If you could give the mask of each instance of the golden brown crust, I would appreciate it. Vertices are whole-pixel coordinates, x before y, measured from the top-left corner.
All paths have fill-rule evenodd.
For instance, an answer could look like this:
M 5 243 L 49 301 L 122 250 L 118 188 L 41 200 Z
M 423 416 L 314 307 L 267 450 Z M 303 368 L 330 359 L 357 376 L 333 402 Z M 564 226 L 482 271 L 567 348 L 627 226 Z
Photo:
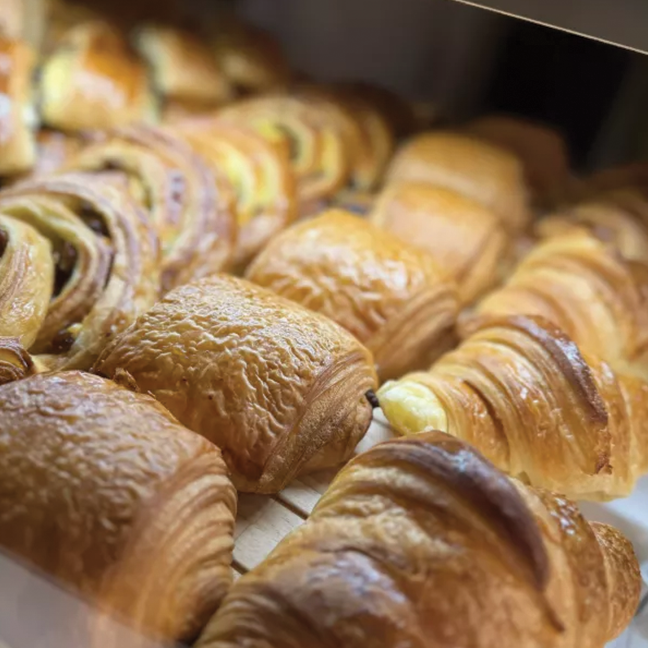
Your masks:
M 556 130 L 548 126 L 516 117 L 501 115 L 491 115 L 474 120 L 465 126 L 466 132 L 481 139 L 511 151 L 522 161 L 535 204 L 541 208 L 549 208 L 557 206 L 569 197 L 570 189 L 570 168 L 568 151 L 564 140 Z
M 71 135 L 58 131 L 47 129 L 41 129 L 37 135 L 37 157 L 36 162 L 29 177 L 41 177 L 59 171 L 80 151 L 84 144 L 84 139 L 76 135 Z
M 164 408 L 150 397 L 133 393 L 101 378 L 74 371 L 55 375 L 35 377 L 0 387 L 0 411 L 3 423 L 0 492 L 3 514 L 0 524 L 0 544 L 106 609 L 116 612 L 137 630 L 172 640 L 192 637 L 216 609 L 231 582 L 230 567 L 236 496 L 218 449 L 181 426 Z
M 32 96 L 32 77 L 34 69 L 34 55 L 29 46 L 24 42 L 7 38 L 0 29 L 0 94 L 3 103 L 0 118 L 0 176 L 13 175 L 26 172 L 34 165 L 36 158 L 35 133 L 38 119 Z
M 18 337 L 23 347 L 38 356 L 39 369 L 88 369 L 96 359 L 103 346 L 153 304 L 159 295 L 159 277 L 157 240 L 144 215 L 126 193 L 125 186 L 113 179 L 74 174 L 24 182 L 0 194 L 0 231 L 5 238 L 4 252 L 0 257 L 0 283 L 8 285 L 0 300 L 0 335 Z
M 127 42 L 120 33 L 108 24 L 100 21 L 94 21 L 80 24 L 69 31 L 46 62 L 42 72 L 41 93 L 41 110 L 44 123 L 51 127 L 71 132 L 111 128 L 142 121 L 148 122 L 156 120 L 157 109 L 144 64 L 129 50 Z
M 164 290 L 200 277 L 228 268 L 232 259 L 237 232 L 230 189 L 223 179 L 215 177 L 208 165 L 180 138 L 167 130 L 143 126 L 133 126 L 109 132 L 97 138 L 95 143 L 83 149 L 67 166 L 72 169 L 97 172 L 107 169 L 118 170 L 128 175 L 133 194 L 147 211 L 160 239 L 162 256 L 162 284 Z
M 274 146 L 254 130 L 223 123 L 216 117 L 208 116 L 203 118 L 185 119 L 174 125 L 175 132 L 188 141 L 212 168 L 215 174 L 224 175 L 236 192 L 236 213 L 239 229 L 234 264 L 235 268 L 243 270 L 249 262 L 267 243 L 271 238 L 295 220 L 298 214 L 295 181 L 287 154 L 281 149 Z
M 96 372 L 113 377 L 119 369 L 129 373 L 141 390 L 152 393 L 187 426 L 220 446 L 239 490 L 276 493 L 302 471 L 337 465 L 348 458 L 370 424 L 372 409 L 364 394 L 377 386 L 370 353 L 349 334 L 325 318 L 240 279 L 220 274 L 173 290 L 104 352 L 95 366 Z
M 432 425 L 472 443 L 506 473 L 520 477 L 534 485 L 566 493 L 573 498 L 606 499 L 628 495 L 639 476 L 648 470 L 648 456 L 643 448 L 647 431 L 645 415 L 648 385 L 643 379 L 618 371 L 594 357 L 581 355 L 576 345 L 561 331 L 547 321 L 536 317 L 505 317 L 481 323 L 457 349 L 441 358 L 428 373 L 412 374 L 380 388 L 379 399 L 388 420 L 403 434 L 419 433 Z
M 388 181 L 415 181 L 443 186 L 475 200 L 493 211 L 505 227 L 514 233 L 523 230 L 529 222 L 530 214 L 522 165 L 512 153 L 464 134 L 440 131 L 434 131 L 415 136 L 396 153 L 387 174 Z
M 263 563 L 235 583 L 220 609 L 199 640 L 197 648 L 232 648 L 245 645 L 262 645 L 268 648 L 323 647 L 370 648 L 470 646 L 485 648 L 600 648 L 624 626 L 637 605 L 640 581 L 636 560 L 618 532 L 602 543 L 595 525 L 589 526 L 572 503 L 508 480 L 469 446 L 436 431 L 408 439 L 384 443 L 356 458 L 339 474 L 307 522 L 285 539 Z
M 192 34 L 173 27 L 158 25 L 148 25 L 140 30 L 137 36 L 137 46 L 152 71 L 156 88 L 166 98 L 202 104 L 206 108 L 223 104 L 233 98 L 233 89 L 208 47 Z
M 23 379 L 35 373 L 35 366 L 31 357 L 21 344 L 18 338 L 4 337 L 0 337 L 0 386 L 14 381 Z
M 561 210 L 539 221 L 535 227 L 536 233 L 542 238 L 558 236 L 577 230 L 584 230 L 604 242 L 615 247 L 626 259 L 648 262 L 648 201 L 635 189 L 618 189 L 599 194 L 572 206 Z
M 329 200 L 349 182 L 351 168 L 351 161 L 344 138 L 345 128 L 354 129 L 339 111 L 330 105 L 309 97 L 301 97 L 290 95 L 273 94 L 237 103 L 221 111 L 218 116 L 226 122 L 254 128 L 278 146 L 289 152 L 296 179 L 302 213 L 310 213 L 323 203 Z
M 504 286 L 487 296 L 475 309 L 473 317 L 524 314 L 544 317 L 563 330 L 582 350 L 608 361 L 617 369 L 630 364 L 636 371 L 648 376 L 645 353 L 646 345 L 646 302 L 642 292 L 648 284 L 647 279 L 639 273 L 640 265 L 627 262 L 618 255 L 614 247 L 603 243 L 587 232 L 575 231 L 541 241 L 519 264 Z
M 453 339 L 458 305 L 454 284 L 445 279 L 431 258 L 423 252 L 401 243 L 367 222 L 349 213 L 335 210 L 294 226 L 273 239 L 248 268 L 247 275 L 249 279 L 332 319 L 352 333 L 373 353 L 380 379 L 396 377 L 409 370 L 425 367 L 449 347 Z
M 445 276 L 456 283 L 462 304 L 468 304 L 499 282 L 510 263 L 512 253 L 509 237 L 494 213 L 476 202 L 452 190 L 419 182 L 396 182 L 386 187 L 379 196 L 371 212 L 370 218 L 373 223 L 409 244 L 417 246 L 429 252 Z

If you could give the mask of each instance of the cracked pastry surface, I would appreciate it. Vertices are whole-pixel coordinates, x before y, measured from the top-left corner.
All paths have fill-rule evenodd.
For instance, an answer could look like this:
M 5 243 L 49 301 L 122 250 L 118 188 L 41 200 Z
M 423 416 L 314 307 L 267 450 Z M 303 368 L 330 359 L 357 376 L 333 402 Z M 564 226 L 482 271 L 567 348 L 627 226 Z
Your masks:
M 0 545 L 68 586 L 97 606 L 97 611 L 116 614 L 137 631 L 165 640 L 191 639 L 216 610 L 231 583 L 232 537 L 237 496 L 218 448 L 180 425 L 154 398 L 131 392 L 105 379 L 79 372 L 37 376 L 0 387 L 0 447 Z M 76 625 L 92 646 L 114 646 L 99 613 L 90 623 L 85 617 L 64 620 L 71 628 Z
M 184 424 L 220 446 L 238 490 L 268 493 L 277 492 L 302 472 L 338 465 L 347 459 L 372 422 L 372 408 L 364 394 L 377 387 L 371 354 L 348 333 L 327 319 L 244 280 L 224 275 L 216 275 L 171 291 L 103 352 L 93 370 L 110 378 L 122 373 L 143 391 L 151 393 Z

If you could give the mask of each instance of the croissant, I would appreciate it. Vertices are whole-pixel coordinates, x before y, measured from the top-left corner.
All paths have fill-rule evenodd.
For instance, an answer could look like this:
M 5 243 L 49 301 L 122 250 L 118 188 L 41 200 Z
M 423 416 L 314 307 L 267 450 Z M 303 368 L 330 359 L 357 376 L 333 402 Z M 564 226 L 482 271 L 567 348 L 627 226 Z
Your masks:
M 523 166 L 513 154 L 505 150 L 464 134 L 449 132 L 435 131 L 418 135 L 402 146 L 393 159 L 387 173 L 387 182 L 406 181 L 422 182 L 446 187 L 478 202 L 495 213 L 503 224 L 512 232 L 519 232 L 529 224 L 530 212 Z
M 0 69 L 0 93 L 2 93 L 2 113 L 0 117 L 0 175 L 5 176 L 26 172 L 34 165 L 36 158 L 35 130 L 37 125 L 36 111 L 32 101 L 31 82 L 34 66 L 34 59 L 32 51 L 26 43 L 3 36 L 0 29 L 0 55 L 2 62 Z
M 643 270 L 638 263 L 627 262 L 616 253 L 615 249 L 583 231 L 550 238 L 538 244 L 518 266 L 504 286 L 490 294 L 478 304 L 471 318 L 522 314 L 542 316 L 563 330 L 581 349 L 604 359 L 616 368 L 633 365 L 648 378 L 648 367 L 646 355 L 648 348 L 648 269 Z
M 248 127 L 252 126 L 274 143 L 288 151 L 297 181 L 298 196 L 304 212 L 311 212 L 329 200 L 348 183 L 350 172 L 350 159 L 342 136 L 343 130 L 341 114 L 317 101 L 286 95 L 270 95 L 239 102 L 220 111 L 219 117 L 226 122 Z M 346 126 L 352 127 L 345 121 Z
M 141 121 L 151 122 L 156 120 L 158 111 L 154 94 L 150 88 L 146 69 L 143 63 L 128 49 L 128 45 L 119 32 L 106 23 L 99 21 L 92 21 L 79 24 L 66 33 L 43 67 L 42 72 L 40 101 L 43 122 L 52 128 L 73 132 L 96 129 L 106 129 Z
M 535 227 L 536 234 L 542 238 L 557 236 L 576 230 L 584 230 L 603 241 L 613 245 L 626 259 L 648 262 L 648 202 L 639 192 L 629 189 L 620 189 L 599 194 L 548 216 L 539 221 Z
M 268 493 L 278 492 L 301 472 L 334 466 L 347 460 L 371 423 L 372 407 L 365 394 L 377 386 L 370 353 L 350 335 L 329 320 L 243 280 L 224 275 L 216 275 L 174 290 L 103 351 L 93 370 L 108 377 L 126 375 L 131 382 L 160 400 L 183 424 L 214 442 L 222 451 L 238 490 Z
M 106 169 L 119 170 L 128 175 L 132 192 L 147 211 L 160 239 L 162 248 L 162 284 L 164 290 L 228 267 L 231 262 L 236 239 L 236 225 L 230 186 L 220 178 L 215 176 L 208 166 L 182 139 L 163 129 L 145 126 L 133 126 L 111 131 L 83 150 L 68 163 L 67 168 L 78 170 L 100 172 Z
M 246 275 L 248 279 L 330 318 L 348 330 L 373 353 L 378 374 L 382 380 L 398 376 L 409 370 L 424 367 L 450 347 L 454 339 L 454 326 L 458 310 L 458 303 L 454 284 L 444 278 L 431 258 L 424 252 L 399 242 L 369 223 L 347 212 L 333 210 L 294 226 L 273 239 L 251 264 Z
M 290 83 L 291 75 L 289 63 L 279 43 L 268 33 L 251 25 L 238 23 L 229 26 L 214 36 L 213 43 L 214 54 L 227 78 L 242 94 L 270 91 L 285 87 Z
M 157 241 L 143 214 L 115 179 L 70 174 L 23 183 L 0 192 L 0 337 L 15 338 L 13 356 L 26 354 L 16 351 L 16 342 L 32 354 L 39 370 L 89 369 L 106 343 L 155 302 L 159 294 L 159 275 L 157 261 Z
M 556 130 L 548 126 L 521 118 L 501 115 L 491 115 L 474 120 L 465 126 L 464 130 L 471 135 L 495 145 L 509 150 L 519 158 L 524 166 L 527 182 L 535 203 L 542 208 L 551 208 L 561 203 L 569 197 L 571 186 L 569 154 L 564 140 Z
M 427 251 L 433 258 L 446 277 L 457 284 L 461 304 L 470 304 L 487 290 L 500 281 L 511 260 L 511 241 L 496 215 L 479 203 L 452 190 L 438 186 L 417 182 L 399 182 L 388 185 L 379 195 L 370 215 L 371 222 L 408 244 L 415 245 Z
M 263 563 L 237 581 L 199 640 L 196 648 L 229 648 L 261 645 L 265 648 L 324 647 L 357 648 L 448 648 L 459 646 L 485 648 L 600 648 L 626 628 L 638 604 L 641 578 L 630 542 L 612 526 L 584 520 L 576 505 L 563 497 L 508 479 L 468 445 L 436 431 L 404 439 L 384 443 L 358 456 L 340 472 L 307 521 L 288 536 Z
M 270 143 L 254 130 L 223 123 L 211 117 L 198 119 L 184 120 L 175 125 L 176 132 L 190 143 L 193 147 L 213 169 L 215 173 L 225 175 L 236 192 L 236 214 L 239 230 L 234 262 L 235 268 L 244 268 L 272 237 L 297 218 L 297 201 L 295 181 L 287 154 Z
M 156 25 L 150 25 L 141 29 L 137 36 L 137 47 L 152 71 L 156 88 L 165 98 L 207 108 L 232 100 L 233 90 L 227 78 L 219 68 L 218 64 L 208 47 L 190 33 L 171 27 Z
M 153 398 L 131 392 L 101 378 L 76 371 L 57 374 L 37 376 L 0 387 L 0 414 L 2 418 L 0 470 L 0 545 L 90 599 L 101 611 L 117 615 L 138 631 L 169 640 L 193 638 L 217 608 L 230 585 L 236 494 L 218 448 L 185 429 Z M 99 627 L 84 628 L 85 619 L 68 619 L 97 640 L 79 643 L 104 647 L 114 645 Z
M 429 372 L 413 373 L 396 382 L 386 383 L 377 395 L 388 421 L 403 435 L 431 429 L 440 429 L 471 443 L 501 469 L 536 486 L 565 493 L 572 498 L 599 500 L 629 495 L 639 477 L 648 471 L 648 383 L 639 377 L 619 371 L 594 356 L 584 355 L 562 331 L 540 317 L 510 316 L 481 323 L 459 347 L 441 358 Z

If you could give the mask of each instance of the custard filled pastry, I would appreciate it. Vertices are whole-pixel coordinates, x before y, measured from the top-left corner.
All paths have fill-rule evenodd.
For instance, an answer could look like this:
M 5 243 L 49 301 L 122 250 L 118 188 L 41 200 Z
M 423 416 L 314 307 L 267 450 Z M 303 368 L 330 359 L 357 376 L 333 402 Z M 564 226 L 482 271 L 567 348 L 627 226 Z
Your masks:
M 552 208 L 569 198 L 572 182 L 570 170 L 569 156 L 565 141 L 557 131 L 545 125 L 510 116 L 492 115 L 477 119 L 466 125 L 465 130 L 470 134 L 493 144 L 509 150 L 522 161 L 534 203 L 541 208 Z
M 52 128 L 73 132 L 122 126 L 134 122 L 152 122 L 158 117 L 156 101 L 149 83 L 146 67 L 129 48 L 128 44 L 119 32 L 106 23 L 98 21 L 79 24 L 68 32 L 46 62 L 42 70 L 41 89 L 41 111 L 43 122 Z
M 578 348 L 562 331 L 546 320 L 536 317 L 511 316 L 482 323 L 456 350 L 445 355 L 427 372 L 413 373 L 398 381 L 385 384 L 379 392 L 380 404 L 390 423 L 402 434 L 412 434 L 431 429 L 440 429 L 471 443 L 501 469 L 536 486 L 565 493 L 576 499 L 608 499 L 629 495 L 639 477 L 648 471 L 648 383 L 639 377 L 619 371 L 594 356 L 581 354 Z
M 30 48 L 26 43 L 3 36 L 0 29 L 0 97 L 2 101 L 2 108 L 0 114 L 0 176 L 14 175 L 28 171 L 36 162 L 36 148 L 35 133 L 37 126 L 37 119 L 31 88 L 34 65 L 34 57 Z
M 267 493 L 278 492 L 302 472 L 335 466 L 348 459 L 372 420 L 372 406 L 365 394 L 377 386 L 370 353 L 353 337 L 328 319 L 245 281 L 227 275 L 216 275 L 173 290 L 104 351 L 95 366 L 95 372 L 111 377 L 120 375 L 164 404 L 183 424 L 214 442 L 222 451 L 238 490 Z
M 399 182 L 388 185 L 378 197 L 370 216 L 371 222 L 403 241 L 426 250 L 433 258 L 444 275 L 457 284 L 460 301 L 465 305 L 471 303 L 500 280 L 511 262 L 511 243 L 506 231 L 495 214 L 477 202 L 450 189 L 419 182 Z
M 232 538 L 237 498 L 218 448 L 182 426 L 153 398 L 128 391 L 105 379 L 76 371 L 31 378 L 0 387 L 0 405 L 2 452 L 0 458 L 0 546 L 51 576 L 94 604 L 99 613 L 114 614 L 137 631 L 163 640 L 193 639 L 219 605 L 231 583 Z M 64 619 L 67 627 L 79 627 L 79 635 L 92 637 L 85 645 L 116 648 L 101 617 L 94 617 L 92 622 L 85 618 Z
M 218 178 L 201 158 L 182 139 L 168 131 L 148 126 L 131 126 L 99 135 L 96 142 L 85 148 L 66 166 L 71 169 L 99 172 L 107 169 L 120 171 L 127 176 L 131 193 L 143 206 L 158 234 L 161 244 L 163 289 L 167 290 L 175 286 L 227 268 L 232 260 L 237 233 L 231 188 L 222 178 Z
M 603 243 L 593 236 L 581 231 L 551 238 L 537 245 L 518 266 L 503 286 L 479 302 L 471 318 L 482 318 L 520 314 L 542 316 L 563 330 L 581 349 L 609 361 L 615 368 L 630 367 L 648 378 L 648 269 L 637 263 L 627 262 L 617 254 L 614 247 Z
M 247 278 L 332 319 L 352 333 L 373 353 L 379 377 L 383 380 L 399 376 L 412 369 L 426 367 L 453 344 L 458 305 L 455 284 L 445 278 L 432 259 L 425 252 L 402 243 L 364 220 L 344 211 L 329 211 L 311 220 L 295 225 L 273 239 L 252 263 L 247 272 Z
M 213 42 L 213 50 L 223 72 L 239 93 L 244 94 L 271 91 L 286 87 L 291 79 L 290 66 L 280 45 L 270 34 L 253 26 L 238 23 L 229 25 L 215 36 Z
M 387 174 L 387 182 L 414 181 L 437 185 L 453 190 L 480 203 L 495 213 L 506 228 L 516 233 L 526 228 L 531 217 L 523 165 L 516 156 L 508 151 L 465 134 L 441 131 L 434 131 L 418 135 L 402 146 L 393 159 Z
M 0 193 L 0 338 L 10 338 L 31 354 L 38 370 L 89 369 L 106 343 L 133 322 L 136 317 L 153 305 L 159 295 L 159 280 L 157 240 L 144 215 L 127 194 L 126 187 L 116 179 L 72 174 L 23 183 Z
M 631 189 L 619 189 L 599 194 L 548 216 L 539 221 L 535 227 L 536 234 L 542 238 L 556 237 L 575 230 L 584 230 L 602 241 L 612 245 L 627 259 L 648 263 L 648 201 L 638 191 Z
M 318 101 L 287 95 L 272 95 L 247 100 L 226 108 L 219 113 L 219 117 L 226 122 L 254 128 L 276 145 L 288 152 L 297 181 L 297 187 L 302 213 L 311 213 L 333 198 L 337 192 L 346 186 L 350 177 L 351 163 L 346 143 L 343 138 L 345 126 L 354 129 L 354 125 L 345 120 L 337 110 Z
M 549 492 L 535 490 L 506 477 L 469 446 L 438 431 L 412 438 L 384 443 L 355 458 L 336 478 L 307 521 L 286 538 L 263 563 L 237 581 L 197 643 L 197 648 L 238 648 L 242 646 L 330 648 L 458 648 L 602 648 L 628 625 L 638 605 L 641 584 L 639 567 L 630 542 L 617 530 L 605 524 L 586 521 L 574 503 Z
M 295 182 L 288 156 L 285 151 L 274 146 L 254 130 L 224 123 L 213 117 L 180 121 L 174 127 L 177 133 L 189 142 L 192 146 L 213 169 L 215 174 L 223 174 L 234 189 L 236 200 L 235 210 L 238 227 L 238 237 L 234 261 L 235 268 L 242 270 L 273 236 L 297 218 L 297 199 Z
M 227 78 L 219 68 L 218 64 L 210 49 L 192 34 L 173 27 L 151 25 L 141 29 L 137 36 L 137 47 L 153 72 L 155 88 L 168 100 L 201 106 L 206 109 L 223 104 L 233 98 L 233 90 Z

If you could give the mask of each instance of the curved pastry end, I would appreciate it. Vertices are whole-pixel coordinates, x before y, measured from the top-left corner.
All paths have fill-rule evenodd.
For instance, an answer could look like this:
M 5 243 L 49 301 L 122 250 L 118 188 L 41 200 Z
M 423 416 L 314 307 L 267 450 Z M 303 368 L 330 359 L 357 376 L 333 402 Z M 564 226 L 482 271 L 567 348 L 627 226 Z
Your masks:
M 18 338 L 0 338 L 0 385 L 23 379 L 35 374 L 36 370 L 34 363 L 30 355 L 22 346 Z

